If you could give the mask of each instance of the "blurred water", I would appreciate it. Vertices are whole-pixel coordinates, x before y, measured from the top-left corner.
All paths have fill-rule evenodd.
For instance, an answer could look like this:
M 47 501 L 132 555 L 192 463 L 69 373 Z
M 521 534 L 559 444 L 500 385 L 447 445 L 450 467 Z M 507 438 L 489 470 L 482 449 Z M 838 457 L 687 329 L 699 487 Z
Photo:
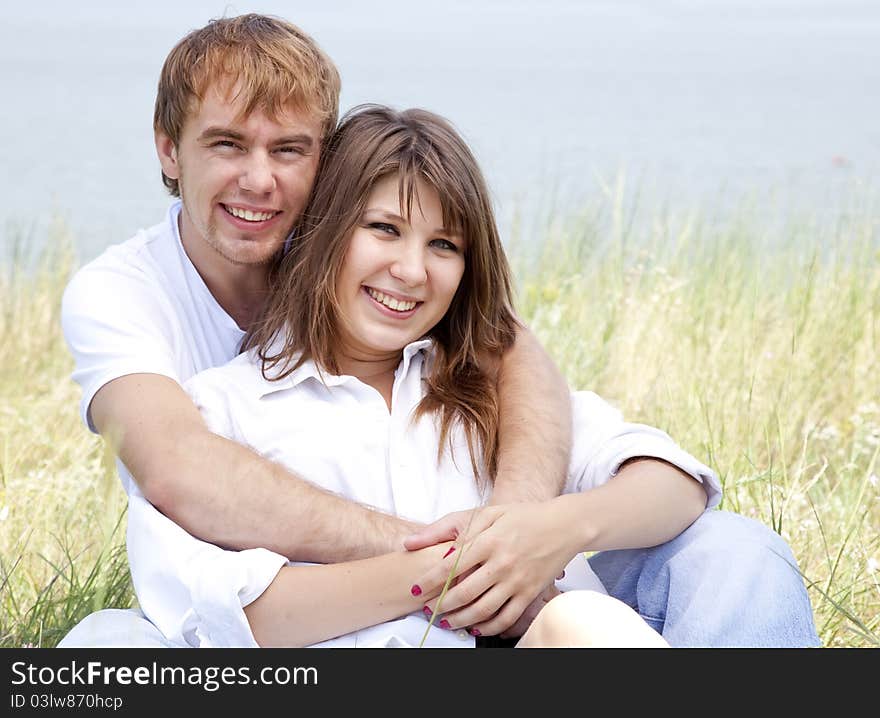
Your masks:
M 5 3 L 0 14 L 0 56 L 4 93 L 0 124 L 0 148 L 3 236 L 41 237 L 53 212 L 71 224 L 83 259 L 161 219 L 167 203 L 152 145 L 151 119 L 157 75 L 167 52 L 182 35 L 217 15 L 256 11 L 285 16 L 313 35 L 337 62 L 343 78 L 342 109 L 367 101 L 429 108 L 448 116 L 470 141 L 494 191 L 504 232 L 516 211 L 532 219 L 592 201 L 623 171 L 630 191 L 676 206 L 734 203 L 740 197 L 783 196 L 785 206 L 834 213 L 859 185 L 873 186 L 880 164 L 880 5 L 875 0 L 822 2 L 814 0 L 620 0 L 604 2 L 493 0 L 486 2 L 280 2 L 244 3 L 154 1 L 140 8 L 107 1 L 71 3 L 55 0 L 24 5 Z

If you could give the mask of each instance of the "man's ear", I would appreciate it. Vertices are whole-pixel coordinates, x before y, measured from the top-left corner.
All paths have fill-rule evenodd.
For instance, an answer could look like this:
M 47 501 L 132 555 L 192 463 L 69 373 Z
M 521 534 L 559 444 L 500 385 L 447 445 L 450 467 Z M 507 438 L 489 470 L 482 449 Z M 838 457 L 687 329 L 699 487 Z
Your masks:
M 180 173 L 177 149 L 174 143 L 168 135 L 161 131 L 155 131 L 155 144 L 158 156 L 164 175 L 171 179 L 180 180 Z

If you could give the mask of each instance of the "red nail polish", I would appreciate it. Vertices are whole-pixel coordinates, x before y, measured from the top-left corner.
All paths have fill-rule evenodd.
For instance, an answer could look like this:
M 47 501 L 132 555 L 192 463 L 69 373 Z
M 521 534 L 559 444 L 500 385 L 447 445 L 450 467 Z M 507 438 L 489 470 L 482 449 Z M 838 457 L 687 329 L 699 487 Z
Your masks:
M 450 629 L 451 627 L 447 620 L 445 619 L 444 619 L 440 621 L 439 626 L 444 629 Z
M 450 547 L 443 557 L 444 559 L 447 557 L 455 551 L 455 547 L 453 546 L 454 547 Z
M 411 593 L 413 596 L 417 596 L 421 595 L 422 591 L 420 587 L 416 584 L 411 587 Z
M 428 618 L 430 618 L 431 617 L 433 612 L 432 611 L 428 606 L 423 607 L 423 611 Z
M 480 631 L 476 628 L 472 628 L 469 632 L 472 636 L 476 637 L 480 637 L 482 635 Z

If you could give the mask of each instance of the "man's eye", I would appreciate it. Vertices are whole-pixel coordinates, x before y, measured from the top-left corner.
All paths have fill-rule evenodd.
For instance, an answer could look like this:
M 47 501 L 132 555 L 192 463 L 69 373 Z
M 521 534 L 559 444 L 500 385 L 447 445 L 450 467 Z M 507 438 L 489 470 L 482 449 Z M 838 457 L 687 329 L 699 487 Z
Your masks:
M 213 144 L 214 147 L 235 149 L 239 146 L 234 142 L 230 140 L 219 140 Z
M 285 146 L 278 149 L 282 154 L 301 155 L 305 153 L 302 148 L 298 146 Z

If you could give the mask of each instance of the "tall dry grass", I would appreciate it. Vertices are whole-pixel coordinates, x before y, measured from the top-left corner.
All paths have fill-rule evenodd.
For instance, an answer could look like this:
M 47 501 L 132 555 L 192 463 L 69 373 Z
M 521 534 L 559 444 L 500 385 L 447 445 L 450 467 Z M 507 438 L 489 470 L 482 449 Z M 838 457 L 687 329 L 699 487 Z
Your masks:
M 722 507 L 759 519 L 781 533 L 793 547 L 811 597 L 820 636 L 826 646 L 874 646 L 880 643 L 880 346 L 880 228 L 872 207 L 864 204 L 832 218 L 768 221 L 745 208 L 716 223 L 701 215 L 635 211 L 613 190 L 606 200 L 565 221 L 547 220 L 539 242 L 532 238 L 510 248 L 518 278 L 520 312 L 557 361 L 575 388 L 591 388 L 621 408 L 627 417 L 660 427 L 718 471 L 726 489 Z M 68 377 L 72 367 L 59 331 L 59 299 L 74 264 L 70 239 L 59 226 L 47 243 L 50 251 L 30 269 L 20 258 L 5 262 L 0 278 L 0 645 L 54 645 L 74 622 L 97 607 L 130 605 L 133 600 L 123 549 L 124 496 L 100 441 L 86 432 L 77 415 L 78 391 Z
M 124 494 L 100 439 L 87 433 L 78 415 L 79 390 L 70 380 L 72 364 L 61 335 L 59 312 L 62 292 L 74 266 L 73 242 L 64 227 L 56 222 L 48 237 L 14 237 L 12 257 L 0 267 L 0 530 L 0 646 L 54 646 L 76 621 L 100 607 L 129 605 L 133 599 L 124 549 Z M 39 256 L 25 249 L 37 242 L 48 249 Z

